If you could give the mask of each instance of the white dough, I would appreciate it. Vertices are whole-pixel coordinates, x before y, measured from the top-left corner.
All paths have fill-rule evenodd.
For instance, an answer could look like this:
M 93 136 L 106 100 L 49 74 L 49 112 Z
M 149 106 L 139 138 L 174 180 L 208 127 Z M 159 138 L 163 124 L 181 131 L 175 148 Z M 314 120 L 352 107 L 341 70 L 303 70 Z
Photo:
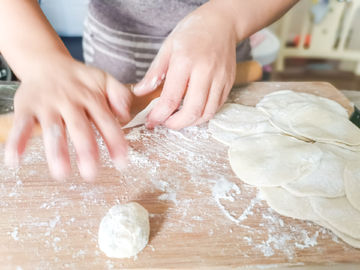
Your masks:
M 300 135 L 316 141 L 323 141 L 321 142 L 333 141 L 351 145 L 360 145 L 360 129 L 357 127 L 346 118 L 324 110 L 311 106 L 305 106 L 293 114 L 289 122 L 290 128 L 296 133 Z
M 324 153 L 319 166 L 313 173 L 297 181 L 283 185 L 283 188 L 297 196 L 312 196 L 335 197 L 340 197 L 345 195 L 345 190 L 343 178 L 343 172 L 345 168 L 347 161 L 343 157 L 336 154 L 343 149 L 336 149 L 336 146 L 330 146 L 330 147 L 325 144 L 319 143 L 315 143 Z
M 273 127 L 269 122 L 269 116 L 262 111 L 256 108 L 248 106 L 237 104 L 230 103 L 228 104 L 224 104 L 215 115 L 214 119 L 210 120 L 211 123 L 225 130 L 238 133 L 243 136 L 248 135 L 259 133 L 261 132 L 274 133 L 274 132 L 279 133 L 279 130 Z
M 326 98 L 316 96 L 311 94 L 296 92 L 289 90 L 283 90 L 281 91 L 277 91 L 264 96 L 264 98 L 255 106 L 272 116 L 276 114 L 280 111 L 286 110 L 288 111 L 289 106 L 294 104 L 298 104 L 299 106 L 308 105 L 312 105 L 322 109 L 333 113 L 348 119 L 348 114 L 345 108 L 344 109 L 341 105 L 334 101 Z
M 292 194 L 280 187 L 260 187 L 259 189 L 261 193 L 262 197 L 264 197 L 269 206 L 274 210 L 280 214 L 290 217 L 305 220 L 316 220 L 320 218 L 315 212 L 308 198 L 309 197 L 298 197 Z
M 237 133 L 225 130 L 221 128 L 214 124 L 213 123 L 211 120 L 208 125 L 208 128 L 211 133 L 212 137 L 218 141 L 224 144 L 229 146 L 236 140 L 241 137 L 241 135 Z
M 295 181 L 311 173 L 316 169 L 323 154 L 321 150 L 316 146 L 312 144 L 306 143 L 289 136 L 278 134 L 257 134 L 250 136 L 244 137 L 237 140 L 230 146 L 228 153 L 230 164 L 236 175 L 243 181 L 249 184 L 260 186 L 278 186 Z
M 100 224 L 99 231 L 98 241 L 100 249 L 109 257 L 116 258 L 129 258 L 137 254 L 147 245 L 150 231 L 149 218 L 148 211 L 137 203 L 133 202 L 126 204 L 113 206 L 102 220 Z
M 346 243 L 357 248 L 360 248 L 360 239 L 354 238 L 338 230 L 327 222 L 322 220 L 315 220 L 312 222 L 314 222 L 330 230 L 336 235 L 340 238 Z
M 135 116 L 128 124 L 121 128 L 123 128 L 124 129 L 134 127 L 140 125 L 142 125 L 146 123 L 146 119 L 148 115 L 151 111 L 157 104 L 159 100 L 159 98 L 155 98 L 157 99 L 152 100 L 146 108 Z
M 359 211 L 360 211 L 360 158 L 359 161 L 357 161 L 349 162 L 346 166 L 344 172 L 344 176 L 346 195 L 350 203 Z
M 340 105 L 334 101 L 324 98 L 304 93 L 299 93 L 288 90 L 274 92 L 265 96 L 256 106 L 258 108 L 271 116 L 270 121 L 271 124 L 286 133 L 302 140 L 308 141 L 312 139 L 294 130 L 290 126 L 290 122 L 295 114 L 296 114 L 305 107 L 309 107 L 332 113 L 342 118 L 347 119 L 348 115 L 346 110 Z
M 344 197 L 335 198 L 313 197 L 309 197 L 312 205 L 315 211 L 320 217 L 338 230 L 354 238 L 360 238 L 360 212 L 356 208 L 351 205 L 346 196 L 342 196 Z

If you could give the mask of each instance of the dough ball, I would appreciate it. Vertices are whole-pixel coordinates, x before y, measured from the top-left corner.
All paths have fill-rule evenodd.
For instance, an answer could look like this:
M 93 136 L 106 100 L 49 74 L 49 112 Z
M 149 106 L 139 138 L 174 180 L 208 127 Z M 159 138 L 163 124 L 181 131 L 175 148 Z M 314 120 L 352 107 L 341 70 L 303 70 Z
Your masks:
M 230 147 L 228 153 L 230 164 L 236 175 L 243 181 L 249 184 L 257 186 L 266 186 L 270 187 L 278 186 L 295 181 L 310 174 L 318 168 L 319 162 L 322 157 L 323 153 L 316 145 L 307 143 L 286 135 L 276 134 L 264 134 L 266 133 L 241 138 L 235 141 Z
M 99 236 L 98 240 L 100 249 L 109 257 L 116 258 L 129 258 L 137 254 L 147 245 L 150 231 L 149 218 L 148 211 L 137 203 L 133 202 L 126 204 L 113 206 L 102 220 L 99 229 Z

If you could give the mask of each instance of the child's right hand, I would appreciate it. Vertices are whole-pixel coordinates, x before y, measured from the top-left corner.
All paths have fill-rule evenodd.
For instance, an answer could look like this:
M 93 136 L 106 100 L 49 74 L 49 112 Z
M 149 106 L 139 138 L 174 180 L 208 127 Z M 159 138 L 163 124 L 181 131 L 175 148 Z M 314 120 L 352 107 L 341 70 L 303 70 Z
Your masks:
M 87 180 L 91 180 L 96 176 L 98 164 L 98 149 L 91 122 L 93 122 L 102 136 L 108 148 L 111 157 L 116 166 L 122 166 L 126 163 L 127 145 L 123 132 L 112 111 L 124 121 L 130 119 L 129 110 L 131 99 L 131 94 L 127 88 L 110 75 L 100 70 L 85 65 L 76 61 L 69 56 L 56 56 L 52 55 L 44 58 L 52 61 L 37 62 L 33 68 L 26 77 L 22 76 L 22 82 L 15 96 L 14 106 L 15 110 L 14 124 L 7 141 L 5 153 L 5 163 L 10 166 L 19 164 L 21 155 L 24 151 L 34 125 L 38 121 L 42 127 L 45 150 L 50 171 L 53 177 L 59 179 L 64 178 L 71 171 L 65 127 L 70 136 L 76 151 L 78 168 L 82 177 Z

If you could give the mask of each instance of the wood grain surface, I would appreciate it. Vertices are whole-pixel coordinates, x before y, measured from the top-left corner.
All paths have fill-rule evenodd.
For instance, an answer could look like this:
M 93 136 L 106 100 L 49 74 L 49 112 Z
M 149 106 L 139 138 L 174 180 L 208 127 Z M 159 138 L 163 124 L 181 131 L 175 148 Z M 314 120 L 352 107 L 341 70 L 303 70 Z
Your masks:
M 160 126 L 152 131 L 140 126 L 126 131 L 130 146 L 129 167 L 118 169 L 113 166 L 102 139 L 97 135 L 101 156 L 101 175 L 93 182 L 85 182 L 80 178 L 75 163 L 76 159 L 74 148 L 69 145 L 74 175 L 62 183 L 51 180 L 47 167 L 41 138 L 32 139 L 21 167 L 16 169 L 8 169 L 0 166 L 1 179 L 0 184 L 0 269 L 142 269 L 146 268 L 167 269 L 219 269 L 249 267 L 253 266 L 263 268 L 282 266 L 323 265 L 349 263 L 360 263 L 360 251 L 345 244 L 329 231 L 309 222 L 292 219 L 274 213 L 258 195 L 257 189 L 245 184 L 235 176 L 230 167 L 227 156 L 227 147 L 212 139 L 205 124 L 198 127 L 192 127 L 179 131 L 172 131 Z M 111 207 L 119 203 L 138 202 L 149 211 L 151 228 L 149 245 L 134 259 L 108 259 L 98 248 L 97 240 L 100 221 Z M 324 83 L 253 83 L 232 91 L 228 101 L 254 106 L 266 93 L 288 89 L 315 94 L 335 100 L 350 111 L 351 107 L 347 99 L 331 85 Z M 2 160 L 4 146 L 0 145 L 0 157 Z

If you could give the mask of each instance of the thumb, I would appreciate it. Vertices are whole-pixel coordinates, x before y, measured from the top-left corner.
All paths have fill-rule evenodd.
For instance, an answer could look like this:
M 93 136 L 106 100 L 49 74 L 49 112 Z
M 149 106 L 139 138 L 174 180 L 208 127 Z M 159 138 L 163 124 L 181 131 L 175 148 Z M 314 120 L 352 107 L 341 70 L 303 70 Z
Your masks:
M 152 63 L 143 79 L 134 87 L 133 92 L 135 95 L 140 96 L 146 95 L 156 89 L 161 83 L 164 79 L 166 75 L 168 69 L 171 51 L 170 43 L 166 39 Z

